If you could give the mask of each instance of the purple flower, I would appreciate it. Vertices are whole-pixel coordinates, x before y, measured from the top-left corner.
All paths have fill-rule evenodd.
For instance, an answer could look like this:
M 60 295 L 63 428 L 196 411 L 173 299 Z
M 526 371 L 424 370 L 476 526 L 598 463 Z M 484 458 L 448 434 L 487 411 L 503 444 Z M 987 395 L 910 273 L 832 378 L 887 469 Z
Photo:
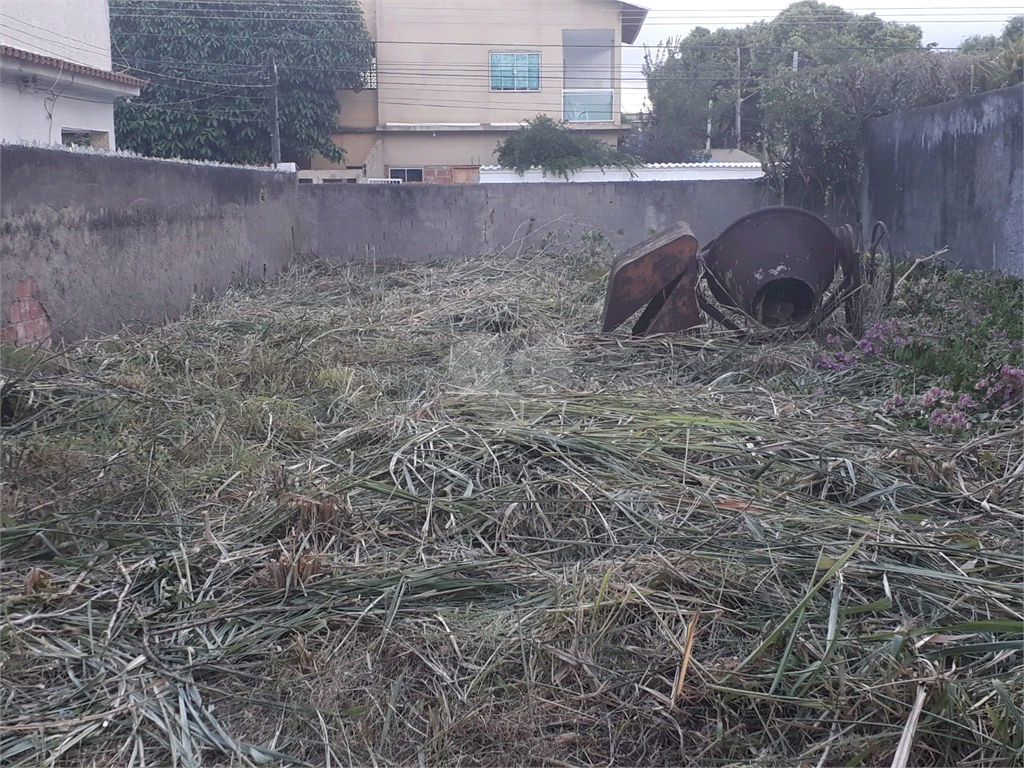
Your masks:
M 923 404 L 926 406 L 930 406 L 939 402 L 945 398 L 950 398 L 953 393 L 949 391 L 936 386 L 933 386 L 923 397 Z
M 965 415 L 961 412 L 957 411 L 950 412 L 943 409 L 935 409 L 930 416 L 930 423 L 934 426 L 943 429 L 948 429 L 952 431 L 957 432 L 965 430 L 969 425 Z
M 843 370 L 856 364 L 857 359 L 849 353 L 843 352 L 838 352 L 828 355 L 823 355 L 818 358 L 816 362 L 816 367 L 823 370 L 838 371 Z
M 892 413 L 898 410 L 902 410 L 905 404 L 904 400 L 898 393 L 890 399 L 885 400 L 883 404 L 884 413 Z
M 1005 378 L 1010 379 L 1015 385 L 1024 383 L 1024 371 L 1020 368 L 1012 367 L 1008 365 L 1003 365 L 1000 370 L 1000 375 Z

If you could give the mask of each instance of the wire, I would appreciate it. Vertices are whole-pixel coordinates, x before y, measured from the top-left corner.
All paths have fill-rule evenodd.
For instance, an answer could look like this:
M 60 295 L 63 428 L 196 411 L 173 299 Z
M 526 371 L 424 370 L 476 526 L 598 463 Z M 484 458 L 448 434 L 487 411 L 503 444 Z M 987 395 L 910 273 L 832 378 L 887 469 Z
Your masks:
M 31 34 L 42 39 L 47 39 L 47 42 L 60 42 L 51 38 L 60 38 L 74 42 L 92 49 L 99 53 L 109 53 L 106 46 L 94 44 L 80 38 L 61 34 L 52 29 L 33 24 L 0 11 L 0 16 L 10 20 L 25 27 L 30 27 L 34 30 L 39 30 L 53 37 L 48 39 L 36 32 L 31 32 L 24 30 L 13 30 L 25 34 Z M 0 24 L 0 29 L 9 25 L 5 22 Z
M 178 90 L 197 95 L 174 101 L 133 103 L 128 106 L 189 114 L 213 114 L 194 107 L 220 98 L 245 96 L 234 92 L 266 89 L 265 83 L 241 82 L 221 82 L 171 74 L 167 70 L 222 72 L 229 78 L 261 75 L 262 65 L 221 62 L 202 63 L 155 59 L 129 59 L 117 45 L 117 37 L 156 39 L 194 38 L 196 34 L 132 31 L 121 31 L 110 40 L 124 62 L 133 61 L 132 73 L 151 77 L 151 81 L 179 83 Z M 197 13 L 176 2 L 168 3 L 168 11 L 153 7 L 114 5 L 109 17 L 144 21 L 189 20 L 257 21 L 263 23 L 304 21 L 363 21 L 362 11 L 341 9 L 331 2 L 278 2 L 274 0 L 194 0 L 212 6 Z M 407 66 L 377 64 L 378 83 L 386 87 L 412 88 L 423 97 L 376 98 L 379 105 L 445 108 L 480 105 L 480 97 L 457 98 L 444 81 L 452 80 L 452 86 L 465 87 L 468 78 L 471 86 L 490 81 L 490 65 L 484 61 L 472 64 L 436 62 Z M 89 53 L 88 48 L 103 51 L 102 47 L 31 23 L 2 12 L 0 16 L 44 34 L 14 28 L 4 22 L 0 27 L 14 31 L 14 40 L 60 57 L 65 51 L 55 51 L 53 47 Z M 561 82 L 561 67 L 558 63 L 540 76 L 545 93 L 539 109 L 562 110 Z M 949 22 L 980 21 L 1010 11 L 997 6 L 982 6 L 966 12 L 916 12 L 921 18 L 950 17 Z M 509 45 L 476 41 L 378 40 L 377 45 L 488 48 L 509 49 Z M 815 19 L 771 22 L 803 25 L 844 23 L 856 26 L 890 24 L 876 17 L 851 19 L 838 13 L 831 18 L 818 15 Z M 692 8 L 684 12 L 650 12 L 644 27 L 660 24 L 678 26 L 688 19 L 703 18 L 704 11 Z M 648 83 L 640 67 L 622 65 L 616 83 L 624 91 L 639 91 Z M 737 80 L 731 68 L 720 77 L 694 77 L 682 75 L 661 78 L 659 82 L 686 83 L 731 83 Z M 352 68 L 326 68 L 283 63 L 278 66 L 282 72 L 313 72 L 353 75 Z M 834 47 L 829 50 L 881 53 L 925 50 L 918 46 Z M 283 39 L 313 43 L 367 41 L 366 36 L 325 37 L 296 35 Z M 282 35 L 260 36 L 214 32 L 207 35 L 219 39 L 233 39 L 281 41 Z M 734 49 L 733 43 L 686 43 L 686 50 Z M 784 44 L 757 44 L 744 47 L 756 52 L 788 51 L 795 46 Z M 719 24 L 737 22 L 733 16 L 747 11 L 708 12 Z M 679 40 L 644 46 L 644 51 L 678 51 Z M 415 3 L 408 5 L 388 5 L 388 10 L 430 12 L 434 9 Z M 533 50 L 564 49 L 561 43 L 540 43 L 523 47 Z M 539 26 L 535 20 L 502 22 L 501 26 Z M 444 19 L 445 29 L 455 24 L 477 25 L 470 21 Z M 464 11 L 493 11 L 492 5 L 460 8 Z M 262 113 L 263 109 L 232 110 L 232 115 Z M 258 18 L 244 17 L 239 14 L 263 10 L 268 12 Z M 215 93 L 203 92 L 195 85 L 225 89 Z M 638 51 L 639 47 L 619 46 L 623 50 Z M 434 23 L 432 19 L 421 20 L 421 25 Z M 39 38 L 50 50 L 38 45 Z M 902 9 L 890 8 L 887 15 Z M 64 40 L 83 47 L 69 46 Z M 538 108 L 533 100 L 530 109 Z M 139 64 L 153 68 L 140 69 Z M 502 104 L 502 109 L 515 107 Z

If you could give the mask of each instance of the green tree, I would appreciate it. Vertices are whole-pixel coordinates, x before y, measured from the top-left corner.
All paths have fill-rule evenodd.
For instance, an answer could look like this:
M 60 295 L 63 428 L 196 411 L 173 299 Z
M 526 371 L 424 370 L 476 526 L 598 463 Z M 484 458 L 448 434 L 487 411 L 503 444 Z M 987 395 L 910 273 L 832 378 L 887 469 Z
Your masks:
M 747 49 L 746 59 L 749 71 L 749 48 L 751 36 L 747 30 L 719 29 L 713 32 L 698 26 L 685 39 L 668 42 L 672 49 L 657 56 L 645 55 L 644 68 L 652 110 L 639 145 L 640 154 L 650 162 L 685 162 L 698 157 L 705 145 L 709 117 L 712 125 L 712 142 L 716 147 L 731 143 L 736 87 L 736 65 L 737 49 Z M 752 117 L 747 109 L 744 116 Z
M 797 51 L 800 68 L 853 63 L 868 60 L 879 60 L 896 52 L 911 49 L 921 49 L 922 33 L 918 26 L 883 21 L 874 14 L 860 15 L 846 11 L 839 6 L 808 0 L 802 0 L 789 6 L 763 28 L 765 33 L 761 57 L 764 64 L 761 69 L 766 72 L 790 66 L 792 53 Z
M 652 110 L 648 118 L 649 128 L 641 143 L 646 160 L 686 160 L 704 145 L 710 116 L 712 146 L 736 146 L 735 109 L 737 98 L 741 98 L 742 143 L 756 146 L 763 131 L 763 111 L 760 106 L 762 80 L 792 68 L 794 52 L 797 56 L 798 71 L 806 72 L 819 67 L 880 60 L 898 51 L 926 52 L 921 46 L 921 30 L 915 26 L 882 21 L 875 14 L 859 15 L 844 11 L 841 7 L 810 0 L 802 0 L 789 6 L 770 22 L 758 22 L 737 30 L 697 28 L 682 40 L 670 41 L 668 51 L 657 57 L 647 56 L 644 68 Z
M 338 105 L 334 90 L 359 90 L 373 62 L 373 48 L 357 0 L 334 0 L 314 4 L 298 0 L 261 0 L 257 3 L 219 2 L 204 0 L 110 0 L 110 22 L 114 62 L 148 81 L 139 98 L 115 108 L 115 125 L 120 146 L 144 155 L 258 164 L 270 159 L 269 122 L 267 116 L 268 50 L 274 49 L 276 55 L 282 159 L 300 161 L 317 153 L 340 163 L 345 154 L 328 138 L 337 125 Z
M 992 34 L 986 35 L 973 35 L 963 40 L 958 47 L 958 52 L 966 54 L 979 54 L 994 51 L 999 48 L 999 42 L 996 36 Z
M 640 163 L 639 159 L 619 152 L 616 148 L 582 132 L 569 128 L 545 115 L 537 115 L 499 144 L 495 152 L 500 165 L 514 170 L 521 176 L 532 167 L 540 167 L 545 174 L 568 179 L 575 170 L 591 167 L 632 167 Z
M 862 162 L 861 133 L 870 119 L 903 110 L 912 109 L 970 95 L 973 81 L 982 82 L 983 73 L 971 71 L 977 59 L 960 55 L 901 53 L 878 61 L 864 60 L 846 65 L 823 66 L 801 72 L 781 70 L 760 81 L 764 127 L 761 138 L 769 180 L 787 202 L 810 207 L 837 209 L 847 216 L 855 209 Z
M 998 64 L 1007 81 L 1006 85 L 1012 85 L 1024 81 L 1024 15 L 1017 15 L 1009 20 L 1002 31 L 998 40 L 999 57 Z
M 1001 45 L 1006 46 L 1014 44 L 1020 44 L 1024 36 L 1024 15 L 1018 15 L 1011 18 L 1006 24 L 1001 32 L 999 39 Z
M 921 49 L 875 57 L 859 56 L 850 61 L 794 71 L 780 69 L 759 79 L 760 107 L 763 113 L 763 127 L 760 138 L 770 181 L 788 202 L 819 208 L 831 208 L 847 215 L 855 210 L 862 163 L 861 134 L 868 120 L 900 111 L 923 107 L 1022 82 L 1019 52 L 1021 34 L 1014 49 L 1014 31 L 1024 28 L 1024 17 L 1016 17 L 1006 25 L 995 50 L 986 47 L 987 41 L 976 41 L 967 47 L 977 54 L 941 53 Z

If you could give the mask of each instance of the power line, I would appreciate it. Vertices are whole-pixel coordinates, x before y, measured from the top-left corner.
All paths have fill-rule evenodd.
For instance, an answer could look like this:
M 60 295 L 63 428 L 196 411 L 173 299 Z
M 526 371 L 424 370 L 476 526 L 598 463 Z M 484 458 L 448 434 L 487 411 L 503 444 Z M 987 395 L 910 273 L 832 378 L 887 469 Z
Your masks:
M 488 63 L 468 64 L 454 62 L 404 67 L 378 65 L 378 76 L 386 87 L 413 87 L 426 96 L 432 97 L 436 94 L 450 94 L 441 81 L 450 78 L 464 86 L 467 76 L 475 82 L 486 82 L 490 75 Z M 217 93 L 203 93 L 194 97 L 171 102 L 141 102 L 131 106 L 140 108 L 160 109 L 196 115 L 200 111 L 174 108 L 229 96 L 236 90 L 263 90 L 266 86 L 261 83 L 232 83 L 178 76 L 165 71 L 142 69 L 133 65 L 132 72 L 180 83 L 179 90 L 198 92 L 193 86 L 208 86 L 226 89 Z M 265 16 L 256 20 L 263 22 L 271 21 L 292 22 L 302 17 L 336 20 L 343 17 L 353 21 L 362 19 L 361 13 L 339 11 L 330 4 L 307 3 L 295 6 L 295 15 L 269 17 Z M 235 75 L 243 75 L 255 71 L 259 64 L 235 64 L 231 63 L 132 59 L 135 63 L 188 71 L 198 67 L 203 70 L 232 69 Z M 102 47 L 17 19 L 7 14 L 0 14 L 20 25 L 44 31 L 47 37 L 22 30 L 12 30 L 18 35 L 41 38 L 47 44 L 88 53 L 87 49 L 70 46 L 54 38 L 60 38 L 98 50 Z M 452 46 L 494 49 L 509 45 L 474 41 L 417 41 L 377 40 L 378 45 L 423 46 Z M 325 38 L 313 36 L 294 35 L 289 38 L 223 34 L 212 32 L 219 39 L 274 40 L 292 40 L 312 43 L 366 41 L 366 37 Z M 454 106 L 479 106 L 479 98 L 461 100 L 448 97 L 441 102 L 418 100 L 404 101 L 378 98 L 378 104 L 444 108 Z M 252 20 L 241 16 L 216 16 L 206 13 L 198 17 L 180 13 L 127 14 L 116 10 L 110 15 L 150 19 L 191 19 Z M 218 6 L 237 6 L 239 11 L 266 8 L 280 9 L 289 3 L 255 2 L 251 0 L 215 0 Z M 829 50 L 849 50 L 865 53 L 870 52 L 923 51 L 921 47 L 905 46 L 869 47 L 833 47 Z M 281 71 L 309 71 L 354 74 L 353 68 L 329 68 L 281 64 Z M 676 76 L 663 78 L 661 82 L 729 82 L 734 79 L 731 74 L 720 77 L 694 77 Z M 155 32 L 127 32 L 125 36 L 162 39 L 193 38 L 194 34 Z M 628 75 L 623 68 L 616 81 L 620 87 L 627 87 L 634 83 L 646 85 L 647 79 L 641 75 Z M 735 47 L 732 43 L 691 43 L 686 46 L 687 50 L 702 49 L 731 49 Z M 791 50 L 791 45 L 754 44 L 745 47 L 757 51 Z M 968 13 L 954 13 L 950 15 L 980 20 L 979 14 L 994 15 L 986 10 L 976 9 Z M 547 84 L 562 83 L 562 75 L 553 73 L 542 75 L 541 82 Z M 561 43 L 541 43 L 524 47 L 531 49 L 563 49 Z M 677 50 L 678 43 L 661 43 L 644 48 L 658 50 L 662 49 Z M 834 23 L 819 16 L 816 20 L 798 20 L 791 23 L 803 25 L 818 23 L 825 24 Z M 836 15 L 835 21 L 857 25 L 864 23 L 865 19 L 849 19 Z M 561 98 L 553 98 L 549 105 L 552 110 L 561 110 Z M 537 22 L 522 22 L 522 26 L 538 27 Z M 407 6 L 408 10 L 424 10 L 420 7 Z M 511 105 L 501 104 L 502 109 L 515 108 Z M 454 23 L 445 20 L 444 27 L 449 27 Z M 324 11 L 310 13 L 310 9 L 324 9 Z M 719 13 L 716 18 L 723 19 L 727 17 Z M 33 47 L 38 47 L 38 40 L 33 40 Z M 431 78 L 434 82 L 424 82 L 424 78 Z M 13 38 L 25 44 L 24 38 Z M 58 55 L 57 51 L 51 50 L 47 53 Z M 560 68 L 557 63 L 551 69 Z M 0 27 L 11 27 L 0 23 Z M 262 111 L 254 107 L 253 112 Z M 873 24 L 877 20 L 867 20 Z M 402 6 L 389 6 L 393 9 Z M 459 24 L 472 22 L 453 22 Z

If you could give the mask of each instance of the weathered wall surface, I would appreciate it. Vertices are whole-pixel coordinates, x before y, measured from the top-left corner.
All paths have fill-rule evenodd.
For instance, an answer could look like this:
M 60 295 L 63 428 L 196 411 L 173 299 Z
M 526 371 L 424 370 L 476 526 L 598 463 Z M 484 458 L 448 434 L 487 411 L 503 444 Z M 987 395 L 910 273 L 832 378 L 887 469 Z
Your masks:
M 1017 86 L 923 109 L 896 114 L 872 121 L 865 132 L 865 171 L 862 184 L 862 220 L 866 230 L 878 218 L 887 223 L 897 255 L 926 255 L 948 246 L 948 259 L 962 268 L 996 269 L 1024 277 L 1024 86 Z
M 295 174 L 53 150 L 26 146 L 4 146 L 0 148 L 0 254 L 0 306 L 5 337 L 38 341 L 44 321 L 49 322 L 55 342 L 115 331 L 132 322 L 159 323 L 179 315 L 196 296 L 208 297 L 237 283 L 278 274 L 295 255 L 300 241 Z M 46 318 L 36 316 L 43 307 Z
M 652 232 L 682 220 L 688 223 L 701 244 L 706 244 L 734 220 L 753 210 L 778 203 L 764 186 L 755 182 L 731 180 L 690 182 L 617 182 L 582 184 L 552 183 L 489 185 L 304 185 L 298 189 L 308 248 L 323 258 L 342 260 L 384 259 L 427 260 L 491 253 L 504 248 L 541 245 L 546 237 L 561 242 L 578 242 L 583 235 L 599 230 L 616 250 L 646 239 Z

